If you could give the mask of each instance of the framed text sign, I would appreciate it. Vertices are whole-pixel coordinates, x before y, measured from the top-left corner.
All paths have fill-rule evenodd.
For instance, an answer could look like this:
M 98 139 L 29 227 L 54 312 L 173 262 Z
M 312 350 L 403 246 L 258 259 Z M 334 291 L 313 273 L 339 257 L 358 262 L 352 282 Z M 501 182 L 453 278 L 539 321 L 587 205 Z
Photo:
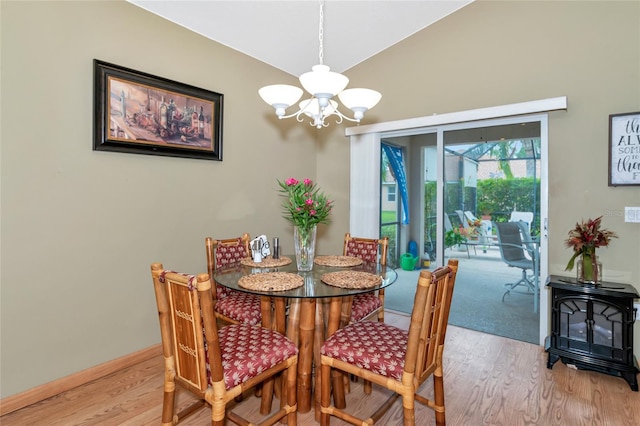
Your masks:
M 171 80 L 100 61 L 94 59 L 94 150 L 181 157 L 222 161 L 222 119 L 223 95 Z
M 609 186 L 634 185 L 640 185 L 640 111 L 631 113 L 613 114 L 609 116 Z

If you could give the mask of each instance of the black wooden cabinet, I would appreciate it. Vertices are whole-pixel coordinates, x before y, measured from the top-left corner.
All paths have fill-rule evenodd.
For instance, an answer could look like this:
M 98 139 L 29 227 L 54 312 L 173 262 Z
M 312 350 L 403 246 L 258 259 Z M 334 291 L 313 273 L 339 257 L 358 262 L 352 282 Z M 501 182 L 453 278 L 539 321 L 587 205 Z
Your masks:
M 552 288 L 551 335 L 547 337 L 545 347 L 548 353 L 547 367 L 551 369 L 559 358 L 566 364 L 571 364 L 581 369 L 588 369 L 622 377 L 628 382 L 632 390 L 638 391 L 637 375 L 639 370 L 637 361 L 633 353 L 633 328 L 636 315 L 633 304 L 635 298 L 640 298 L 637 290 L 632 285 L 609 282 L 603 282 L 596 285 L 579 283 L 573 278 L 552 275 L 548 279 L 547 286 Z

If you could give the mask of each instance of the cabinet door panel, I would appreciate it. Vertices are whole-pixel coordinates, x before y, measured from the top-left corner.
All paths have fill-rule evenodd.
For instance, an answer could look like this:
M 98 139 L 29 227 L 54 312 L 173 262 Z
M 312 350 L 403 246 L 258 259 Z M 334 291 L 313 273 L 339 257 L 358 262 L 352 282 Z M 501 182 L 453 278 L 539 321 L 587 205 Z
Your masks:
M 593 301 L 593 343 L 597 345 L 601 345 L 619 349 L 623 349 L 623 317 L 622 312 L 619 306 L 614 306 L 605 302 L 604 303 Z
M 559 332 L 560 336 L 580 342 L 588 342 L 587 303 L 588 302 L 576 299 L 569 299 L 560 302 L 560 328 Z

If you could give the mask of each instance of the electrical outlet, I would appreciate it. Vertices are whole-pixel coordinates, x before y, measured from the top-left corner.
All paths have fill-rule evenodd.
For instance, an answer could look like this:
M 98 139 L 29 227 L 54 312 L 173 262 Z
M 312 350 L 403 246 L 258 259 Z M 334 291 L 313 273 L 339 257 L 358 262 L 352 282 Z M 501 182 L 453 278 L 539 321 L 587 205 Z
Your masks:
M 625 207 L 625 222 L 632 223 L 640 223 L 640 207 Z
M 635 321 L 636 321 L 640 322 L 640 303 L 634 303 L 633 308 L 634 306 L 635 313 L 634 311 L 635 317 Z

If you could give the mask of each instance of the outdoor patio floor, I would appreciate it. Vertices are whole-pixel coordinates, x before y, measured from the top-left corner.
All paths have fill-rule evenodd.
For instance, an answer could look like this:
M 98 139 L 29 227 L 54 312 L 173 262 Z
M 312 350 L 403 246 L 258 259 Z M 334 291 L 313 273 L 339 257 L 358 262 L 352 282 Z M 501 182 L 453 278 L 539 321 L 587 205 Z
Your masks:
M 447 249 L 445 255 L 459 260 L 459 267 L 454 292 L 449 320 L 450 324 L 474 330 L 536 344 L 539 344 L 539 312 L 534 312 L 534 295 L 521 286 L 512 291 L 502 300 L 506 290 L 505 283 L 513 283 L 521 278 L 521 269 L 509 267 L 502 261 L 498 247 L 489 247 L 485 254 L 481 248 L 476 248 L 476 254 L 471 246 L 469 259 L 466 250 L 462 251 Z M 419 270 L 407 271 L 397 268 L 398 280 L 385 291 L 385 309 L 408 313 L 411 312 Z

